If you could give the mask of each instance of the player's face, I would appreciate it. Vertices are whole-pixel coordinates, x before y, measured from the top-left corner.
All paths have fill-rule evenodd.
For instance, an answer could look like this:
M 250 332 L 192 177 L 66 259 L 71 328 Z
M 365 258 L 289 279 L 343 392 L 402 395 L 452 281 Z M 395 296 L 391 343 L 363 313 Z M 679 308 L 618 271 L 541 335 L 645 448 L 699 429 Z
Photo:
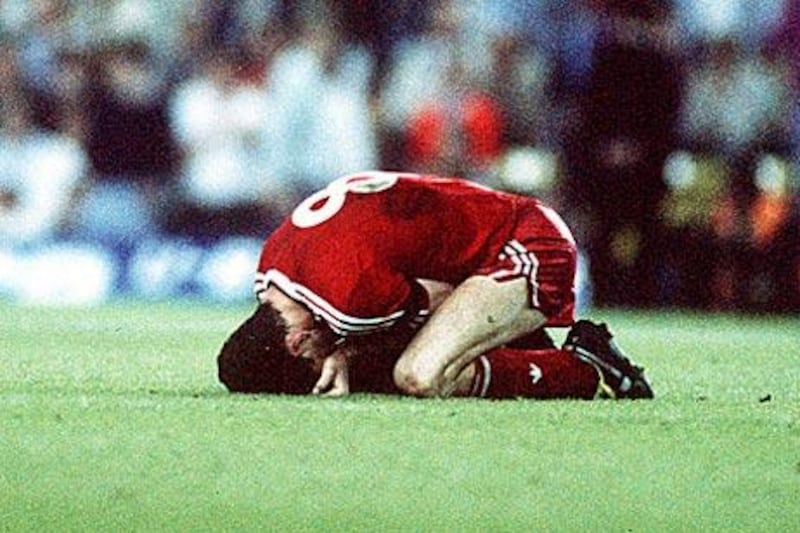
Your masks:
M 313 329 L 289 330 L 287 333 L 286 340 L 287 348 L 292 355 L 308 359 L 317 360 L 323 359 L 332 353 L 335 347 L 327 333 L 319 328 L 311 328 Z
M 287 326 L 286 345 L 289 353 L 296 357 L 311 359 L 322 359 L 328 356 L 335 349 L 334 340 L 328 332 L 317 325 L 308 309 L 287 296 L 275 287 L 270 287 L 264 294 L 262 301 L 269 302 L 280 314 Z

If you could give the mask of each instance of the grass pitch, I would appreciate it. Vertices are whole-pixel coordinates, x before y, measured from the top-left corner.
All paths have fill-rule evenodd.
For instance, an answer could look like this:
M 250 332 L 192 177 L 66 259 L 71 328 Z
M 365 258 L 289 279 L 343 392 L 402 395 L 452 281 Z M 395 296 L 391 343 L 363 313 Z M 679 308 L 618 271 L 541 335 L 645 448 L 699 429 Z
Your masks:
M 800 527 L 800 319 L 788 317 L 741 317 L 671 313 L 601 312 L 594 317 L 608 321 L 622 346 L 647 367 L 658 398 L 650 402 L 430 400 L 362 395 L 342 399 L 231 396 L 215 381 L 215 353 L 223 340 L 251 309 L 188 304 L 177 305 L 122 304 L 89 310 L 0 307 L 0 531 L 657 531 L 797 531 Z

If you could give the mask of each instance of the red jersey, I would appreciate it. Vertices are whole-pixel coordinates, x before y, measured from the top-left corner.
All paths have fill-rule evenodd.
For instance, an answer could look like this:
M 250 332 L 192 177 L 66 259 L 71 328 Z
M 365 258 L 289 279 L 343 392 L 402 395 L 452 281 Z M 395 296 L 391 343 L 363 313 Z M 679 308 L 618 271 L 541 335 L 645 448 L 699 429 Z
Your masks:
M 482 274 L 501 280 L 528 277 L 532 304 L 554 318 L 554 325 L 571 323 L 574 301 L 575 246 L 571 234 L 559 216 L 535 199 L 496 191 L 463 180 L 387 172 L 368 172 L 343 177 L 303 201 L 264 244 L 256 278 L 257 294 L 273 284 L 295 300 L 303 304 L 339 334 L 367 333 L 389 327 L 401 319 L 420 320 L 427 315 L 427 296 L 415 279 L 426 278 L 457 285 L 471 275 Z M 537 256 L 530 244 L 536 242 L 545 254 Z M 541 302 L 542 294 L 554 293 Z

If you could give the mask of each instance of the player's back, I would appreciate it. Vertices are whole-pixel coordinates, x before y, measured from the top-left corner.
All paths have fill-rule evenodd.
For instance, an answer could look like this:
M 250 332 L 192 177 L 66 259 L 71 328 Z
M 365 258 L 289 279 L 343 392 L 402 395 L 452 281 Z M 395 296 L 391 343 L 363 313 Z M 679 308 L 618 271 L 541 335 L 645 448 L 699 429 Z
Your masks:
M 309 270 L 309 261 L 324 260 L 329 268 L 380 268 L 389 267 L 410 277 L 424 277 L 446 281 L 457 281 L 464 277 L 487 252 L 491 236 L 513 226 L 516 208 L 521 198 L 491 190 L 463 180 L 395 173 L 373 172 L 341 178 L 301 203 L 268 243 L 265 255 L 280 264 L 291 256 L 295 271 Z

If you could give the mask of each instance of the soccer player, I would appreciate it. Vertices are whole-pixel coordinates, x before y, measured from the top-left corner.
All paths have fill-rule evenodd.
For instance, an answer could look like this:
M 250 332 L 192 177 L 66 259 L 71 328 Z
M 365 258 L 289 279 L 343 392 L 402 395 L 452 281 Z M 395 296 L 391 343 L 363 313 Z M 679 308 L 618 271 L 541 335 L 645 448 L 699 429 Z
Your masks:
M 349 369 L 370 360 L 391 363 L 391 385 L 402 393 L 416 396 L 547 397 L 593 397 L 597 391 L 612 398 L 651 398 L 653 393 L 641 370 L 615 346 L 605 326 L 585 321 L 574 323 L 575 242 L 567 226 L 553 210 L 536 199 L 495 191 L 463 180 L 393 172 L 366 172 L 343 177 L 303 201 L 266 241 L 259 262 L 255 285 L 260 307 L 228 340 L 219 355 L 220 377 L 231 390 L 250 391 L 273 389 L 299 368 L 292 358 L 312 360 L 316 379 L 311 392 L 338 396 L 350 392 Z M 543 328 L 573 326 L 561 350 L 551 343 Z

